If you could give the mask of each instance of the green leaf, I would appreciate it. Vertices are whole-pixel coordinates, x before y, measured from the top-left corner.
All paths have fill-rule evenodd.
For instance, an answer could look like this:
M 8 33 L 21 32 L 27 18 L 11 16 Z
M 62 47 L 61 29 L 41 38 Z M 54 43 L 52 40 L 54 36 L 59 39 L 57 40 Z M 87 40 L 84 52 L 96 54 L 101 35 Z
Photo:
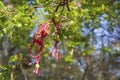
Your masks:
M 42 55 L 45 57 L 48 57 L 50 55 L 46 53 Z
M 106 47 L 102 49 L 105 51 L 108 52 L 112 51 L 111 50 L 111 48 L 110 47 Z
M 18 56 L 16 55 L 12 55 L 14 56 L 10 56 L 9 62 L 17 62 L 18 60 Z
M 39 4 L 40 4 L 40 0 L 36 0 L 36 3 Z
M 65 61 L 69 63 L 75 62 L 74 61 L 74 60 L 71 56 L 67 56 L 66 58 L 65 56 Z
M 0 68 L 4 70 L 8 69 L 4 66 L 3 67 L 0 63 Z
M 7 33 L 7 28 L 4 28 L 3 31 L 5 33 Z
M 92 4 L 95 5 L 95 1 L 93 1 Z
M 0 1 L 0 8 L 6 10 L 6 6 Z
M 101 8 L 102 8 L 103 11 L 105 9 L 105 5 L 103 3 Z
M 16 26 L 20 28 L 21 26 L 22 28 L 22 24 L 21 23 L 17 23 Z

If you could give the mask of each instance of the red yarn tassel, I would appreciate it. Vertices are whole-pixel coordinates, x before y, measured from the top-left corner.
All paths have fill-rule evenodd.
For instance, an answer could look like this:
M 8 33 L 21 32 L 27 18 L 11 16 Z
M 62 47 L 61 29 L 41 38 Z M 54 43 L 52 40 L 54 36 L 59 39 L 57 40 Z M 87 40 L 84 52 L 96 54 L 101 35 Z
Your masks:
M 33 72 L 38 75 L 40 74 L 40 69 L 39 71 L 40 65 L 39 64 L 39 60 L 41 56 L 42 52 L 44 46 L 43 45 L 44 38 L 50 33 L 49 24 L 50 26 L 50 21 L 47 22 L 43 24 L 38 27 L 35 33 L 34 40 L 31 42 L 30 47 L 30 56 L 33 58 L 35 58 L 35 64 L 36 62 L 35 68 Z M 34 54 L 33 56 L 32 52 L 32 48 L 34 44 L 37 44 L 39 46 L 40 46 L 39 52 L 38 50 L 35 56 Z
M 61 55 L 59 51 L 58 52 L 57 44 L 58 46 L 58 41 L 56 41 L 53 48 L 51 53 L 51 57 L 56 59 L 59 60 L 61 59 Z

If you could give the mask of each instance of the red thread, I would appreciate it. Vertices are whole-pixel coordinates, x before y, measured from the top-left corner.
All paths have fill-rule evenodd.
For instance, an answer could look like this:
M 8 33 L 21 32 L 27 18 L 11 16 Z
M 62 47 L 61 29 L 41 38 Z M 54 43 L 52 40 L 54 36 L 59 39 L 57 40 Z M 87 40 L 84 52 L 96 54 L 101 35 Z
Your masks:
M 58 41 L 56 41 L 53 48 L 52 47 L 51 57 L 53 58 L 57 58 L 57 60 L 60 60 L 61 56 L 59 51 L 57 47 L 58 45 Z
M 60 60 L 61 56 L 61 55 L 57 47 L 59 42 L 59 41 L 56 40 L 54 44 L 54 48 L 53 46 L 52 51 L 50 55 L 52 56 L 50 57 L 56 58 L 57 56 L 57 60 Z M 59 22 L 55 22 L 54 18 L 52 18 L 52 21 L 55 26 L 55 34 L 59 35 L 60 23 Z
M 49 24 L 50 26 L 50 21 L 47 22 L 43 24 L 38 27 L 35 33 L 34 40 L 31 42 L 30 47 L 30 56 L 33 58 L 35 58 L 35 61 L 36 65 L 39 65 L 39 60 L 42 53 L 43 47 L 44 47 L 43 44 L 44 38 L 50 33 Z M 32 53 L 32 49 L 33 45 L 35 45 L 36 44 L 41 47 L 40 48 L 37 52 L 36 55 L 33 55 Z M 36 72 L 34 73 L 39 74 L 40 73 L 39 68 L 40 67 L 35 67 L 34 71 L 32 72 Z
M 33 72 L 36 72 L 34 73 L 39 74 L 40 73 L 39 68 L 40 64 L 39 66 L 39 60 L 41 56 L 43 48 L 45 47 L 43 45 L 44 39 L 49 33 L 50 35 L 50 31 L 49 27 L 51 20 L 55 26 L 55 32 L 54 30 L 55 34 L 59 35 L 59 32 L 60 26 L 59 22 L 55 22 L 54 17 L 53 19 L 48 21 L 45 23 L 40 25 L 36 30 L 35 34 L 34 35 L 34 39 L 30 44 L 30 56 L 35 59 L 35 62 L 36 66 Z M 55 40 L 54 46 L 51 53 L 51 57 L 56 58 L 58 59 L 56 60 L 60 60 L 61 56 L 61 55 L 57 47 L 59 42 L 58 40 Z M 35 43 L 38 47 L 39 45 L 39 49 L 36 53 L 36 55 L 33 55 L 32 52 L 33 45 L 35 45 Z

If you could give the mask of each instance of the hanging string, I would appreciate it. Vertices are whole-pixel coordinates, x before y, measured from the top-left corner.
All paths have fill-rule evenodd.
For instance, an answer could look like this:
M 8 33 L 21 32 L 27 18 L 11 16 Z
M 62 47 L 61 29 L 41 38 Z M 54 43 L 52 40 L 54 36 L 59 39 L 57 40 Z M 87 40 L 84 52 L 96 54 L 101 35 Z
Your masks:
M 56 8 L 53 15 L 51 20 L 49 20 L 46 22 L 40 25 L 36 30 L 36 32 L 35 32 L 33 41 L 30 43 L 30 53 L 29 53 L 31 58 L 34 58 L 34 62 L 31 63 L 27 61 L 25 62 L 29 65 L 32 65 L 32 63 L 35 63 L 35 68 L 33 72 L 34 72 L 34 73 L 39 75 L 40 73 L 40 69 L 39 71 L 40 65 L 40 58 L 42 54 L 42 51 L 44 47 L 43 42 L 44 42 L 44 38 L 48 35 L 50 34 L 50 30 L 49 26 L 52 21 L 55 27 L 54 33 L 55 33 L 53 37 L 53 38 L 55 42 L 54 43 L 54 47 L 52 48 L 51 57 L 56 58 L 54 59 L 60 60 L 61 56 L 60 52 L 58 48 L 59 41 L 59 37 L 60 31 L 59 33 L 60 27 L 60 21 L 63 17 L 58 19 L 60 20 L 57 22 L 54 20 L 54 16 L 60 6 L 63 6 L 63 10 L 64 8 L 65 4 L 69 12 L 70 10 L 68 4 L 68 0 L 61 0 L 59 4 Z M 38 49 L 40 50 L 36 51 L 36 55 L 33 55 L 32 50 L 32 49 L 34 45 L 36 45 L 40 48 Z
M 40 65 L 39 62 L 40 64 L 40 59 L 44 45 L 43 47 L 44 38 L 50 33 L 49 24 L 50 26 L 50 21 L 47 21 L 47 22 L 43 24 L 38 27 L 35 33 L 34 38 L 30 45 L 30 56 L 36 60 L 34 60 L 35 66 L 35 68 L 33 72 L 39 75 L 40 74 L 39 67 L 40 69 Z M 35 45 L 35 44 L 39 46 L 40 47 L 38 51 L 37 50 L 36 55 L 33 55 L 32 52 L 33 45 Z M 30 64 L 30 63 L 29 62 L 29 64 Z
M 54 18 L 52 18 L 52 21 L 55 26 L 55 30 L 54 31 L 55 33 L 53 37 L 54 41 L 55 41 L 54 46 L 52 49 L 51 56 L 52 57 L 58 60 L 60 60 L 61 56 L 61 55 L 58 49 L 59 37 L 59 32 L 60 26 L 59 22 L 55 22 Z

